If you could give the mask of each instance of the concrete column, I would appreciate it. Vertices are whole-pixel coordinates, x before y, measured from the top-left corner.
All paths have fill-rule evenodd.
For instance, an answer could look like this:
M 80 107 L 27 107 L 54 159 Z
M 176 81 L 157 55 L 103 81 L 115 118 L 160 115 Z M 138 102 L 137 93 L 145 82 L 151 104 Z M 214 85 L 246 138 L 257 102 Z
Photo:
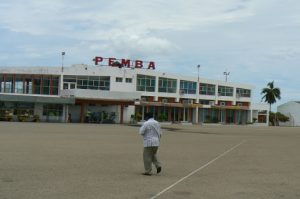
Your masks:
M 142 121 L 144 121 L 144 112 L 145 114 L 144 106 L 142 106 Z
M 123 120 L 124 110 L 124 105 L 120 105 L 121 110 L 120 111 L 120 124 L 123 124 Z
M 195 109 L 195 123 L 198 124 L 199 122 L 199 117 L 198 119 L 199 115 L 199 108 L 198 105 Z
M 64 122 L 68 122 L 69 106 L 70 105 L 65 104 L 64 107 L 64 116 L 63 119 L 64 117 Z
M 86 105 L 83 103 L 82 102 L 80 109 L 80 122 L 83 123 L 84 123 L 85 115 L 86 110 L 85 112 Z

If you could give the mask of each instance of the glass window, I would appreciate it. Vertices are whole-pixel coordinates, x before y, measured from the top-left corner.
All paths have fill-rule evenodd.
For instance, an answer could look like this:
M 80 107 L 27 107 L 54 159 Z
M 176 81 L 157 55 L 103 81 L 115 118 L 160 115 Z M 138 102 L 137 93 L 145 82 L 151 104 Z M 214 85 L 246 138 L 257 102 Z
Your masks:
M 42 81 L 43 83 L 42 90 L 44 95 L 50 95 L 50 77 L 43 77 Z
M 132 78 L 126 78 L 125 81 L 127 83 L 132 83 Z
M 41 78 L 35 78 L 33 79 L 34 89 L 34 94 L 41 94 L 41 82 L 42 84 Z
M 25 93 L 28 94 L 32 94 L 32 78 L 30 77 L 25 77 Z
M 136 90 L 138 91 L 142 91 L 153 92 L 155 91 L 155 85 L 156 79 L 155 81 L 155 76 L 151 76 L 143 75 L 138 74 L 137 77 L 137 86 Z
M 13 91 L 13 75 L 6 75 L 4 78 L 4 86 L 3 84 L 4 89 L 3 89 L 5 93 L 13 93 L 14 89 Z
M 4 86 L 3 79 L 3 75 L 0 74 L 0 93 L 3 92 L 4 92 Z
M 218 88 L 218 92 L 219 96 L 233 96 L 233 87 L 219 86 Z
M 43 115 L 46 116 L 62 116 L 63 112 L 63 105 L 59 104 L 47 104 L 43 105 Z
M 21 93 L 20 94 L 24 93 L 23 78 L 22 76 L 18 75 L 17 74 L 15 81 L 15 91 L 13 92 L 17 93 Z
M 236 91 L 236 96 L 239 97 L 251 97 L 251 90 L 249 89 L 237 88 Z
M 58 95 L 59 85 L 59 77 L 52 77 L 51 92 L 52 95 Z
M 180 80 L 180 88 L 181 92 L 180 90 L 181 93 L 190 94 L 196 94 L 196 87 L 197 83 L 195 82 Z
M 122 82 L 123 80 L 124 79 L 120 77 L 116 77 L 116 82 Z
M 176 79 L 172 79 L 159 77 L 159 84 L 158 91 L 161 92 L 172 93 L 176 93 L 177 84 L 177 80 Z
M 14 115 L 21 115 L 23 114 L 34 115 L 34 104 L 32 103 L 27 103 L 23 102 L 21 103 L 14 103 L 13 107 L 14 109 Z
M 101 76 L 100 79 L 100 85 L 99 89 L 102 90 L 110 90 L 110 77 L 108 76 Z M 103 86 L 101 86 L 102 83 Z
M 69 84 L 68 83 L 64 83 L 63 85 L 63 89 L 69 89 L 68 86 Z
M 215 95 L 215 85 L 211 84 L 200 83 L 199 92 L 199 94 L 204 95 Z
M 76 82 L 76 76 L 64 76 L 64 77 L 63 81 L 66 82 Z

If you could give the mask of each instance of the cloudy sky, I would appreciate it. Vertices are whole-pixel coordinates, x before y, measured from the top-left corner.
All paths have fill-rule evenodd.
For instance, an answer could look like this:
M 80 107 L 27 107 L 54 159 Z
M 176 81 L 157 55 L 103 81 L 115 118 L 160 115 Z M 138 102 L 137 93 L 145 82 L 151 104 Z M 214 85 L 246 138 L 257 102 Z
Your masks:
M 276 87 L 281 88 L 282 98 L 274 107 L 290 100 L 300 100 L 300 75 L 298 66 L 300 62 L 300 1 L 294 0 L 174 0 L 170 1 L 156 0 L 91 0 L 87 1 L 77 0 L 0 0 L 0 66 L 61 66 L 61 52 L 66 51 L 64 62 L 66 66 L 83 63 L 93 65 L 92 59 L 96 56 L 150 60 L 155 61 L 159 71 L 193 76 L 197 77 L 197 65 L 201 64 L 200 77 L 211 79 L 225 80 L 224 71 L 231 72 L 227 81 L 251 84 L 256 87 L 253 96 L 255 102 L 260 102 L 261 97 L 260 92 L 270 81 L 274 81 Z

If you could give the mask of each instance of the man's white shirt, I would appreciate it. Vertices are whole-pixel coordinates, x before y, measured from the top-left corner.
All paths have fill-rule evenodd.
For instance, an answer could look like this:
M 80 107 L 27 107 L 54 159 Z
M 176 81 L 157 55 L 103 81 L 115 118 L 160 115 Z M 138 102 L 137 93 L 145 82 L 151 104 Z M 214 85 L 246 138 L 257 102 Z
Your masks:
M 144 147 L 159 146 L 160 142 L 160 139 L 162 134 L 160 125 L 157 121 L 152 118 L 151 118 L 145 122 L 144 123 L 140 129 L 139 134 L 141 134 L 143 136 L 144 142 Z

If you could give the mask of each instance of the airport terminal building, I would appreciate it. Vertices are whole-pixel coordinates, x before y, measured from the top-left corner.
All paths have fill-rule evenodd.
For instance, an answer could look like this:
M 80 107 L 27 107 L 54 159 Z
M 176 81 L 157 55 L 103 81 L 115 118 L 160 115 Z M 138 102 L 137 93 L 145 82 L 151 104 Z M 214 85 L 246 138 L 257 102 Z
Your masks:
M 109 60 L 107 65 L 97 65 L 101 60 L 96 59 L 95 65 L 73 65 L 69 67 L 0 67 L 0 119 L 5 120 L 9 114 L 11 120 L 17 121 L 22 116 L 38 117 L 40 121 L 51 122 L 83 122 L 104 123 L 108 122 L 123 123 L 144 120 L 144 113 L 151 111 L 157 120 L 176 123 L 196 123 L 245 124 L 254 123 L 258 125 L 268 125 L 268 104 L 252 104 L 252 94 L 254 87 L 250 85 L 186 76 L 165 73 L 155 70 L 155 65 L 151 62 L 145 67 L 141 61 L 135 61 L 134 67 L 129 60 L 117 62 L 113 59 Z

